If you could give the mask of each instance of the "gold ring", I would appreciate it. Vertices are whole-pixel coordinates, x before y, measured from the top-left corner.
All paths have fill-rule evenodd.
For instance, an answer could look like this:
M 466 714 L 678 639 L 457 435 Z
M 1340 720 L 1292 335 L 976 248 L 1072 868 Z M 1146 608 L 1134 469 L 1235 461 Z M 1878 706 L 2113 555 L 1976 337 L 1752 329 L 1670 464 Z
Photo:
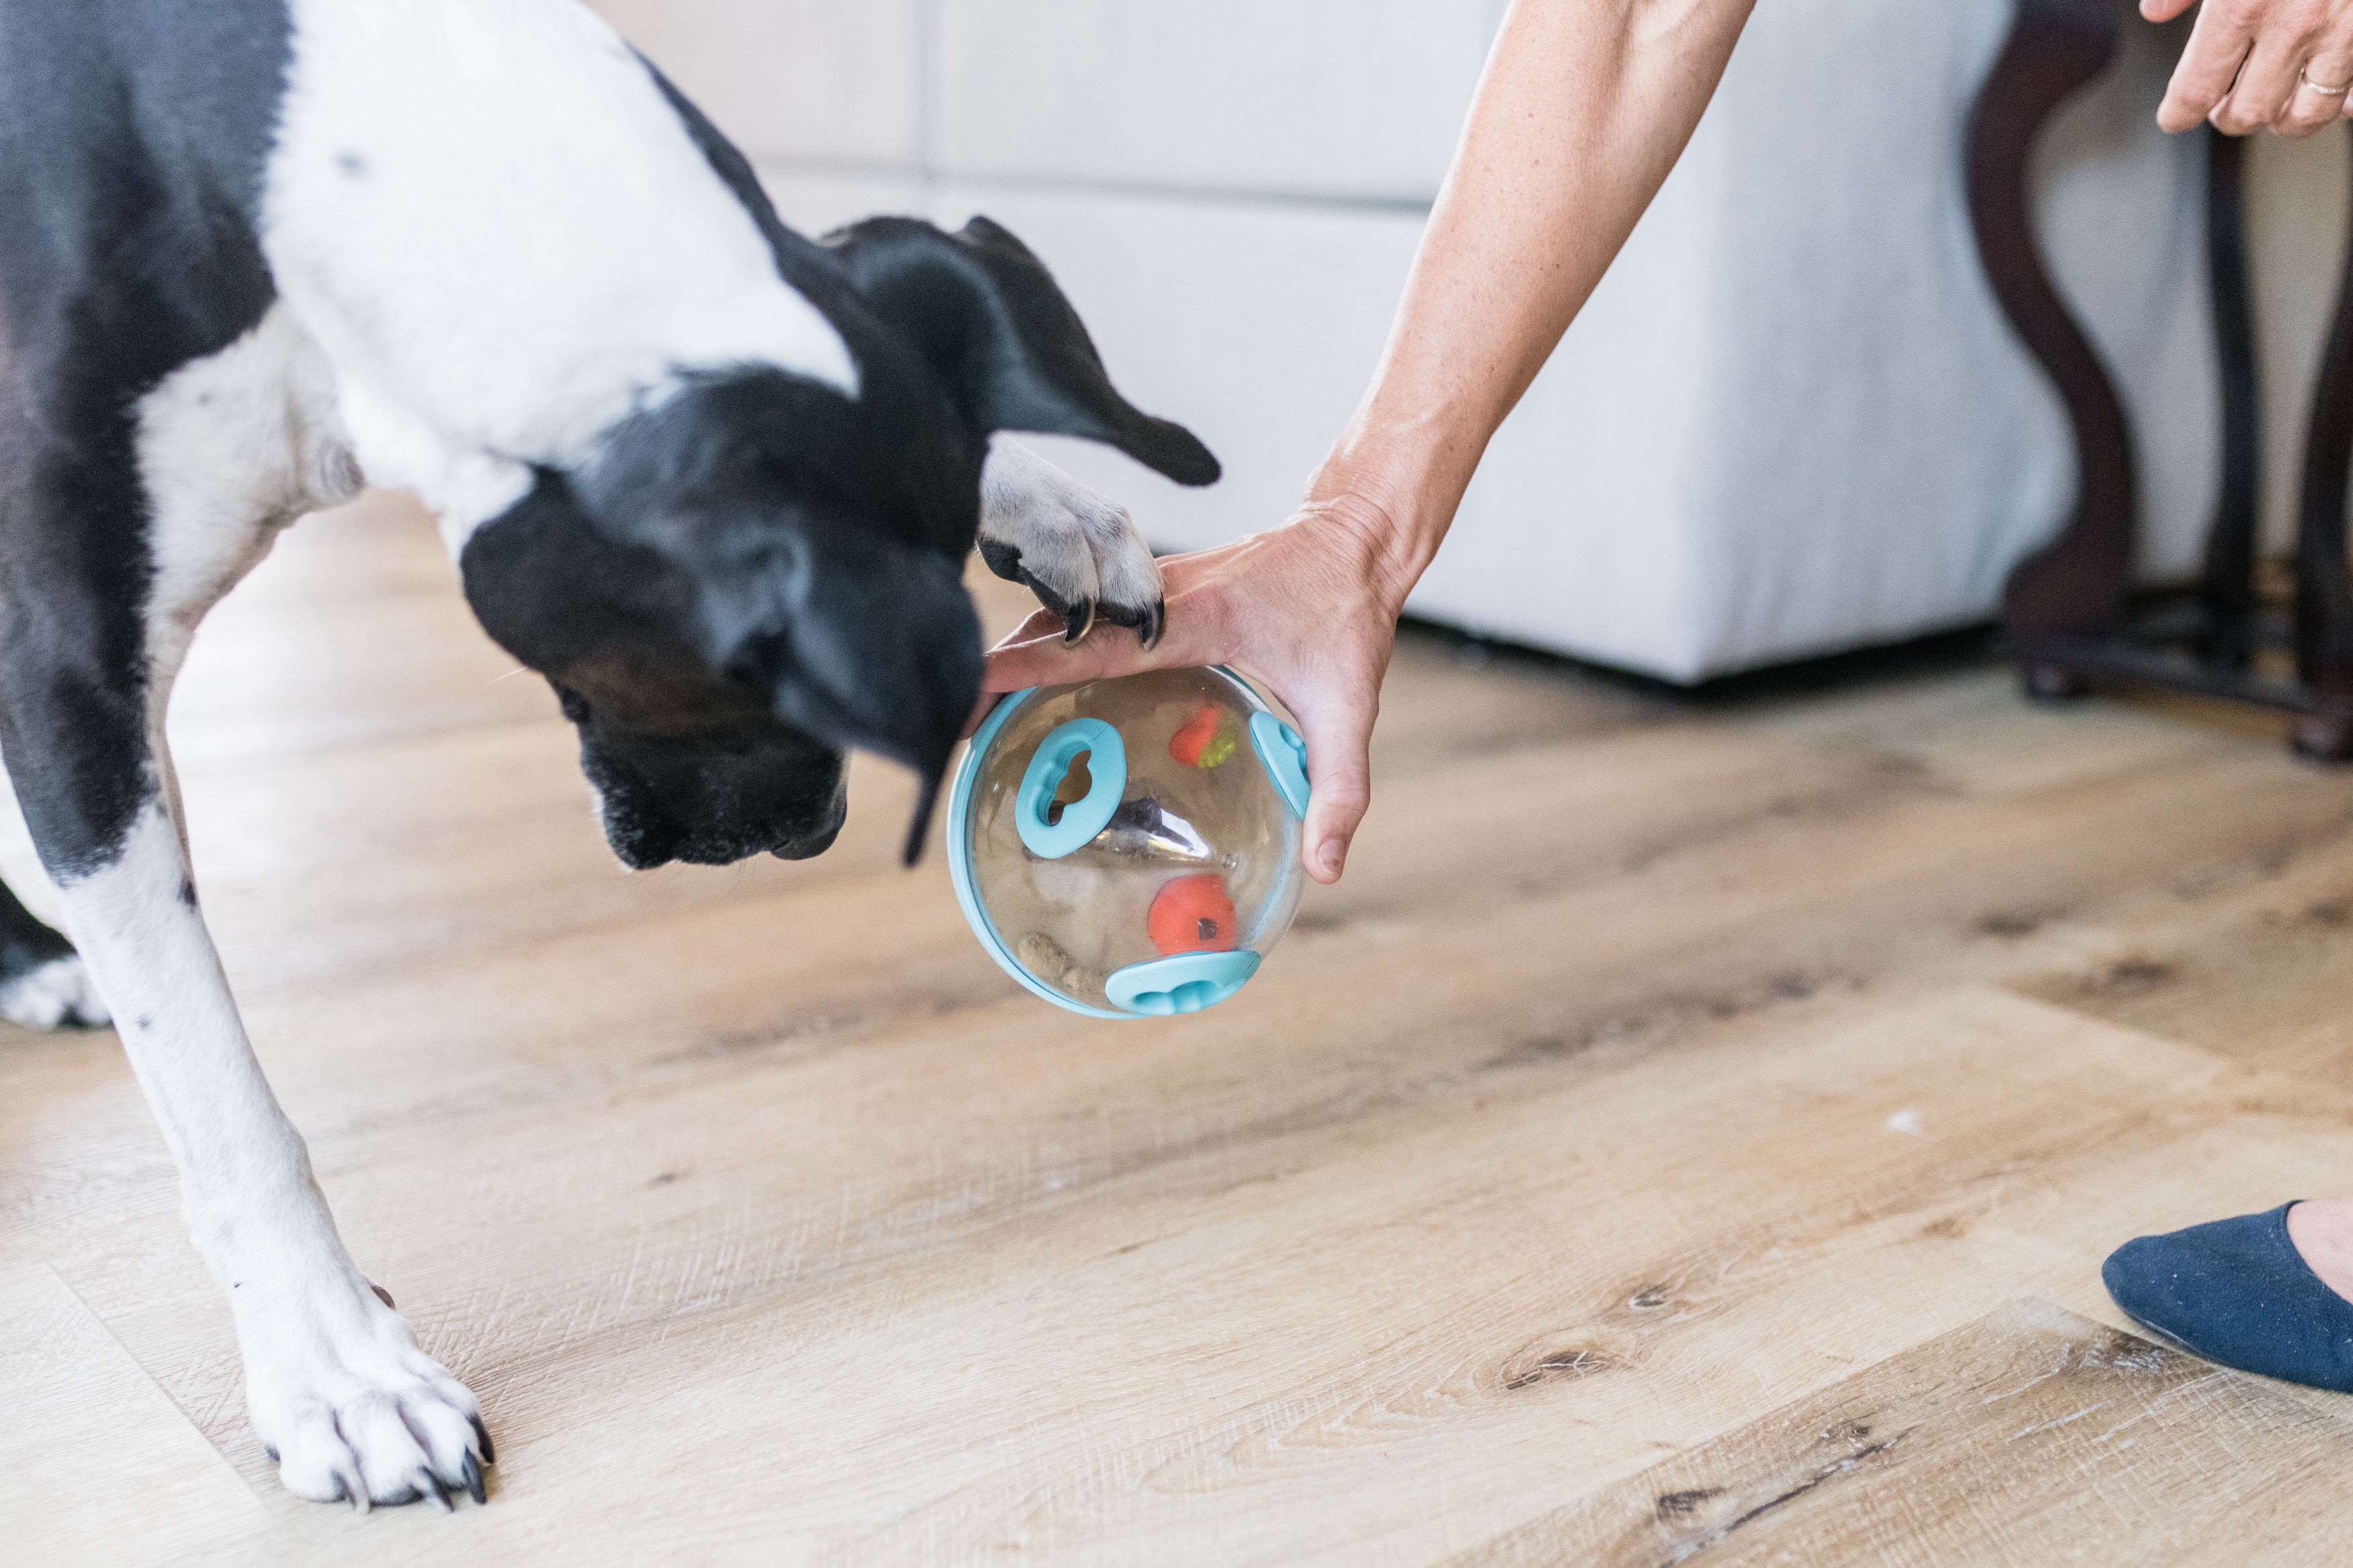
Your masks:
M 2314 81 L 2307 76 L 2300 73 L 2299 79 L 2303 88 L 2317 92 L 2326 97 L 2341 98 L 2353 90 L 2353 81 L 2342 86 L 2330 87 Z

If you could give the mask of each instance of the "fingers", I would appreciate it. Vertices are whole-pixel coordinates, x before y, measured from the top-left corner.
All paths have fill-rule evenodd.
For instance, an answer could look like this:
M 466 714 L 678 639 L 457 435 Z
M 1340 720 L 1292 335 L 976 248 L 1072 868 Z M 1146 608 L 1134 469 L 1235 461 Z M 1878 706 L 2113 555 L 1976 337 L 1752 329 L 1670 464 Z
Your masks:
M 2153 23 L 2161 23 L 2170 20 L 2185 12 L 2195 0 L 2142 0 L 2138 9 L 2145 19 Z
M 2202 122 L 2231 95 L 2253 39 L 2250 23 L 2241 19 L 2236 7 L 2219 4 L 2201 5 L 2189 42 L 2176 68 L 2157 117 L 2161 128 L 2169 132 L 2187 131 Z
M 1063 620 L 1049 612 L 1036 612 L 985 657 L 983 692 L 1001 692 L 1112 677 L 1151 669 L 1223 662 L 1233 651 L 1225 645 L 1224 597 L 1212 587 L 1181 591 L 1172 580 L 1167 610 L 1156 641 L 1145 647 L 1140 634 L 1104 626 L 1074 644 L 1067 640 Z
M 1349 847 L 1370 803 L 1369 742 L 1378 702 L 1351 703 L 1329 697 L 1297 713 L 1307 747 L 1311 789 L 1310 806 L 1302 835 L 1302 859 L 1311 878 L 1327 884 L 1338 881 L 1344 869 Z
M 1066 684 L 1196 661 L 1169 658 L 1168 649 L 1176 639 L 1165 636 L 1155 647 L 1146 650 L 1138 637 L 1120 631 L 1099 631 L 1073 644 L 1066 637 L 1062 619 L 1040 610 L 986 655 L 982 683 L 985 695 L 1024 689 L 1032 686 Z
M 2298 86 L 2274 128 L 2284 138 L 2300 140 L 2336 121 L 2347 112 L 2353 95 L 2338 89 L 2353 84 L 2353 38 L 2329 39 L 2303 66 Z
M 2353 80 L 2353 23 L 2341 5 L 2323 0 L 2206 0 L 2158 116 L 2161 127 L 2170 132 L 2189 129 L 2201 114 L 2224 133 L 2242 136 L 2266 128 L 2293 140 L 2310 135 L 2347 112 L 2347 94 L 2335 90 Z M 2158 0 L 2143 14 L 2160 20 L 2159 8 L 2177 15 L 2181 7 L 2169 0 Z
M 2310 43 L 2304 37 L 2280 35 L 2276 29 L 2255 40 L 2226 97 L 2211 111 L 2211 118 L 2216 128 L 2231 135 L 2244 135 L 2274 124 L 2289 110 L 2292 98 L 2314 96 L 2301 91 L 2300 70 Z
M 2315 65 L 2306 67 L 2306 76 L 2271 128 L 2279 135 L 2289 140 L 2303 140 L 2337 121 L 2346 112 L 2348 94 L 2323 92 L 2313 84 L 2344 85 L 2345 77 L 2329 73 L 2353 68 Z

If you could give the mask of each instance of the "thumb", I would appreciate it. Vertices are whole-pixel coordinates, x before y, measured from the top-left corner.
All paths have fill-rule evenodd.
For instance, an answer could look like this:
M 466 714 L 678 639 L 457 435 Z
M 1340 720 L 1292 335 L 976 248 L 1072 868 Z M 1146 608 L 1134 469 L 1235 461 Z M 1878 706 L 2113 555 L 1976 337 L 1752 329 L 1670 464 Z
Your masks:
M 1370 803 L 1369 742 L 1377 703 L 1347 703 L 1329 699 L 1297 710 L 1307 748 L 1312 798 L 1302 835 L 1302 858 L 1308 873 L 1318 881 L 1330 884 L 1340 879 L 1351 842 Z

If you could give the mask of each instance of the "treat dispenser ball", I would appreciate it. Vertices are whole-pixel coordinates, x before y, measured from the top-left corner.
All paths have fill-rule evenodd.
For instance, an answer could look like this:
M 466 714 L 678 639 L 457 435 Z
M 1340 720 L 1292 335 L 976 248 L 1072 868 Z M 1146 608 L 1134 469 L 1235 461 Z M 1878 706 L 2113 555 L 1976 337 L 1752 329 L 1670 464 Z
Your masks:
M 986 948 L 1024 986 L 1061 1006 L 1095 1016 L 1117 1018 L 1198 1012 L 1237 993 L 1291 923 L 1301 896 L 1300 835 L 1309 794 L 1302 741 L 1244 681 L 1225 669 L 1195 667 L 1018 692 L 1000 702 L 971 742 L 955 775 L 946 823 L 951 871 L 962 907 Z

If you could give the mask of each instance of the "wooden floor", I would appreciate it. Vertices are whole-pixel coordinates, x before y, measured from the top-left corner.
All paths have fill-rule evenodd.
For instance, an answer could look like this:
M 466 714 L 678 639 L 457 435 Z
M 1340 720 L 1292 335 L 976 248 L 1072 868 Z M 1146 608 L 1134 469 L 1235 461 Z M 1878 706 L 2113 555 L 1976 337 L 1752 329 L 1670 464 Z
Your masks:
M 2353 1404 L 2212 1369 L 2120 1333 L 2096 1267 L 2126 1237 L 2353 1185 L 2353 777 L 2293 764 L 2265 726 L 2111 704 L 2030 711 L 1992 669 L 1887 677 L 1810 694 L 1678 706 L 1528 660 L 1468 664 L 1422 638 L 1398 659 L 1379 744 L 1379 801 L 1351 864 L 1243 997 L 1200 1018 L 1109 1026 L 1056 1013 L 1014 989 L 965 931 L 937 854 L 910 875 L 892 861 L 910 789 L 889 767 L 859 763 L 841 845 L 816 863 L 622 875 L 605 849 L 553 700 L 473 628 L 426 521 L 382 499 L 300 528 L 205 631 L 174 721 L 206 905 L 260 1048 L 363 1265 L 482 1399 L 501 1456 L 488 1508 L 355 1515 L 289 1499 L 245 1426 L 229 1323 L 181 1232 L 171 1171 L 111 1036 L 0 1035 L 0 1555 L 14 1563 L 2311 1563 L 2353 1559 Z

